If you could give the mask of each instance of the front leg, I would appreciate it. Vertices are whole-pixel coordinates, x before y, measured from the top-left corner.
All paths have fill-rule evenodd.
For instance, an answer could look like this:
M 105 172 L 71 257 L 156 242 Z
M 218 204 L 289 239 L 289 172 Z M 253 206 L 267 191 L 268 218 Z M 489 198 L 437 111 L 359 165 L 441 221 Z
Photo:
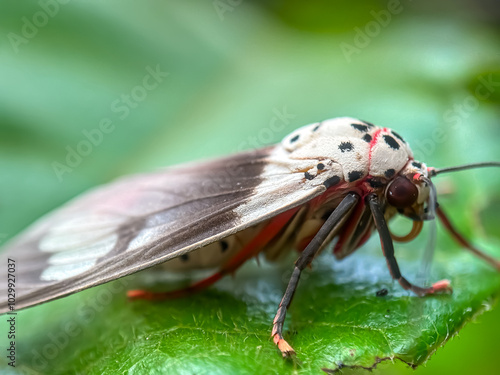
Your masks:
M 295 267 L 273 322 L 272 336 L 274 342 L 278 347 L 283 355 L 283 357 L 287 357 L 295 353 L 292 347 L 284 339 L 282 334 L 283 324 L 286 316 L 286 312 L 291 302 L 297 286 L 302 270 L 311 263 L 314 257 L 332 230 L 345 216 L 349 214 L 353 208 L 359 201 L 359 196 L 353 193 L 349 193 L 335 209 L 325 222 L 320 229 L 301 254 L 295 263 Z
M 423 296 L 440 292 L 451 293 L 452 289 L 449 280 L 442 280 L 435 283 L 430 288 L 419 287 L 409 282 L 406 278 L 402 276 L 396 259 L 394 255 L 394 248 L 392 239 L 382 210 L 377 196 L 373 194 L 367 198 L 374 220 L 377 229 L 379 233 L 383 252 L 386 259 L 389 270 L 393 279 L 397 280 L 402 287 L 406 290 L 410 290 L 419 296 Z

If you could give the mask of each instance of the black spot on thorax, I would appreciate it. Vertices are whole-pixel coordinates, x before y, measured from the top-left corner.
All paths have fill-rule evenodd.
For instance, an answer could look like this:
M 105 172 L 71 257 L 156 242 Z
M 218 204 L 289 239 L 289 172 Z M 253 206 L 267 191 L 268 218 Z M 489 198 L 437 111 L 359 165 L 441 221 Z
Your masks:
M 375 127 L 375 125 L 369 122 L 362 120 L 361 121 L 367 125 L 367 126 L 371 128 Z
M 393 130 L 391 130 L 391 133 L 400 140 L 404 143 L 406 143 L 404 139 L 403 139 L 401 135 L 400 135 L 396 132 Z
M 372 140 L 372 136 L 370 134 L 366 134 L 361 138 L 368 143 L 370 143 Z
M 296 135 L 290 139 L 290 142 L 293 143 L 295 142 L 299 139 L 299 135 Z
M 340 181 L 341 180 L 340 177 L 336 176 L 334 176 L 329 178 L 324 182 L 324 186 L 327 188 L 329 188 L 338 184 Z
M 340 152 L 348 152 L 353 150 L 353 144 L 350 142 L 343 142 L 339 145 L 339 149 L 342 151 Z
M 389 147 L 395 150 L 398 150 L 400 147 L 399 143 L 391 136 L 389 135 L 385 135 L 383 136 L 384 140 Z
M 304 176 L 307 180 L 311 180 L 315 178 L 315 176 L 310 174 L 309 172 L 305 172 L 304 175 Z
M 353 182 L 359 179 L 363 176 L 363 172 L 359 171 L 351 171 L 353 172 L 349 172 L 348 175 L 349 182 Z
M 355 124 L 351 124 L 351 125 L 353 128 L 362 132 L 366 132 L 368 131 L 368 127 L 367 125 Z
M 386 170 L 384 174 L 386 178 L 391 178 L 395 175 L 396 171 L 395 170 L 391 168 L 391 169 Z

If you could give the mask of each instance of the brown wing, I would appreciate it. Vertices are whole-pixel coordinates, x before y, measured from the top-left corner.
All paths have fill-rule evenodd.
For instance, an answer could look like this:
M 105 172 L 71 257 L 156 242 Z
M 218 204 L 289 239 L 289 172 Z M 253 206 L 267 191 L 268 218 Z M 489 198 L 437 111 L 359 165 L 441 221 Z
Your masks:
M 154 173 L 131 176 L 93 190 L 75 199 L 59 209 L 42 218 L 8 244 L 0 256 L 1 264 L 7 264 L 8 257 L 16 261 L 16 309 L 32 306 L 101 284 L 158 264 L 211 243 L 276 215 L 311 199 L 325 191 L 324 185 L 305 187 L 303 173 L 295 172 L 271 155 L 275 146 L 212 161 L 181 166 Z M 2 274 L 1 287 L 0 313 L 8 311 L 6 274 Z

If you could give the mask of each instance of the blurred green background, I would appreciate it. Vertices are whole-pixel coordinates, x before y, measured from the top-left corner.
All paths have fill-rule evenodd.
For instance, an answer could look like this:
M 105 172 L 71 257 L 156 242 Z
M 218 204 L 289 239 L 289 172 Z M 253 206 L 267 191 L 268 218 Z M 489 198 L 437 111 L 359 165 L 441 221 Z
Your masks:
M 152 170 L 162 166 L 225 154 L 274 143 L 301 125 L 337 116 L 351 116 L 396 129 L 412 145 L 417 158 L 435 167 L 485 160 L 500 160 L 498 144 L 500 137 L 500 8 L 495 1 L 333 1 L 251 1 L 247 0 L 183 1 L 41 1 L 1 3 L 0 14 L 0 241 L 8 240 L 40 216 L 87 189 L 127 173 Z M 444 203 L 460 227 L 482 245 L 497 249 L 499 241 L 500 180 L 498 171 L 484 170 L 444 176 L 439 183 Z M 500 312 L 498 308 L 467 327 L 426 365 L 417 370 L 419 374 L 496 372 L 496 355 L 500 334 Z M 83 350 L 73 371 L 99 373 L 92 356 Z M 400 363 L 381 365 L 383 373 L 400 374 L 412 371 Z M 42 315 L 25 315 L 30 327 L 42 324 Z M 140 369 L 132 367 L 108 372 L 140 373 Z M 26 354 L 37 346 L 24 344 Z M 24 331 L 26 341 L 31 333 Z

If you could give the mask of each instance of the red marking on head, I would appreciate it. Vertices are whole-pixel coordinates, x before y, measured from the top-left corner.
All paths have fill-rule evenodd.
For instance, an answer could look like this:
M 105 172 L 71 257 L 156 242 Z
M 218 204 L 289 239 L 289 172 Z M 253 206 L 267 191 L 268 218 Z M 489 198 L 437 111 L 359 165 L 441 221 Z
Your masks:
M 421 179 L 419 178 L 423 175 L 419 173 L 415 173 L 413 176 L 413 180 L 417 181 Z

